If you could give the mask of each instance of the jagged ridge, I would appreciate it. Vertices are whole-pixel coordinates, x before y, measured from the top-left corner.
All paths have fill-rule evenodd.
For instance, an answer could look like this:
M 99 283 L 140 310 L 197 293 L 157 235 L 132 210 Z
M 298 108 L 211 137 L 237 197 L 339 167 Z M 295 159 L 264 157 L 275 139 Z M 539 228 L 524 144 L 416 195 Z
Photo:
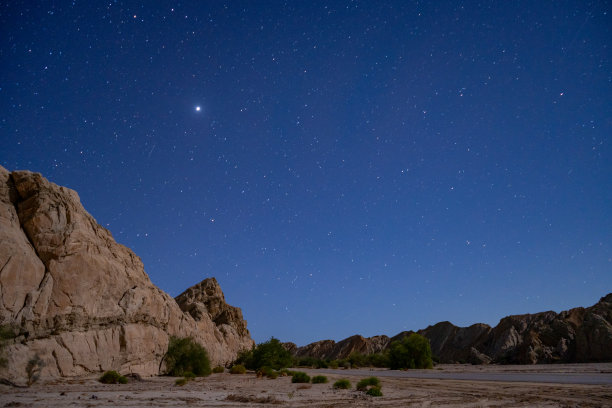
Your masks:
M 503 318 L 496 327 L 492 328 L 488 325 L 480 323 L 467 327 L 458 327 L 449 322 L 441 322 L 416 332 L 429 339 L 433 354 L 443 363 L 465 362 L 474 364 L 495 363 L 531 364 L 561 362 L 571 363 L 578 362 L 605 362 L 612 361 L 612 292 L 604 297 L 596 304 L 588 308 L 580 307 L 558 313 L 550 311 L 534 314 L 514 315 Z M 292 343 L 285 343 L 285 347 L 298 357 L 311 357 L 323 359 L 335 359 L 346 358 L 352 353 L 372 354 L 386 350 L 393 341 L 401 339 L 413 332 L 409 331 L 400 333 L 392 338 L 384 335 L 365 338 L 359 335 L 352 336 L 336 343 L 332 340 L 324 340 L 299 347 Z

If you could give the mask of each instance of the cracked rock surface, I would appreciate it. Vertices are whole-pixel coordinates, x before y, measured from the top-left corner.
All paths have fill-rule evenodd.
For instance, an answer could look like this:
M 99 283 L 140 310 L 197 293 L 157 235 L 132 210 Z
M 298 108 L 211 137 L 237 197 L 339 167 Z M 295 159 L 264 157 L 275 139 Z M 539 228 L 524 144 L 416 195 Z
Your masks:
M 124 373 L 134 372 L 144 376 L 158 374 L 170 336 L 192 337 L 208 349 L 212 364 L 225 364 L 233 360 L 238 352 L 254 345 L 239 309 L 228 305 L 215 278 L 207 279 L 191 288 L 178 298 L 180 303 L 152 284 L 139 257 L 126 247 L 115 242 L 110 232 L 104 228 L 84 209 L 76 192 L 53 184 L 39 174 L 26 171 L 9 172 L 0 165 L 0 324 L 12 326 L 17 336 L 5 349 L 10 364 L 0 375 L 13 381 L 23 381 L 27 361 L 37 354 L 45 361 L 43 377 L 74 376 L 114 369 Z

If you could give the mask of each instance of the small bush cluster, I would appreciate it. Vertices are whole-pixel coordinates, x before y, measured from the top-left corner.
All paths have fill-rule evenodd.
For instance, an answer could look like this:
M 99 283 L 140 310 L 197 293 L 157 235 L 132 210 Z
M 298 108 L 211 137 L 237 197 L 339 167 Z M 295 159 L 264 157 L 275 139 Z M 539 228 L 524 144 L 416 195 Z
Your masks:
M 189 379 L 185 377 L 181 378 L 179 378 L 175 381 L 175 385 L 179 386 L 183 386 L 187 384 L 189 381 Z
M 175 385 L 181 386 L 185 385 L 190 381 L 196 378 L 196 375 L 193 373 L 188 371 L 183 374 L 183 378 L 180 378 L 175 381 Z
M 361 380 L 357 383 L 356 390 L 364 392 L 368 395 L 375 396 L 382 396 L 381 386 L 380 381 L 377 377 L 370 377 Z
M 269 404 L 282 404 L 282 401 L 278 400 L 274 396 L 260 397 L 249 396 L 234 394 L 230 394 L 224 399 L 227 401 L 246 403 Z
M 207 376 L 211 374 L 210 361 L 206 349 L 190 338 L 183 338 L 171 337 L 165 358 L 167 375 L 176 376 L 183 376 L 187 373 L 193 373 L 194 376 Z
M 256 373 L 258 378 L 265 377 L 272 379 L 274 379 L 278 378 L 279 374 L 280 373 L 270 367 L 265 366 L 261 368 Z
M 373 386 L 376 387 L 380 387 L 380 380 L 376 377 L 370 377 L 363 379 L 358 382 L 356 388 L 359 391 L 366 391 L 369 387 Z
M 230 374 L 244 374 L 246 373 L 246 369 L 245 366 L 240 364 L 235 364 L 237 365 L 233 365 L 230 369 Z
M 99 378 L 99 382 L 106 384 L 124 384 L 128 383 L 128 379 L 117 372 L 118 371 L 110 370 L 112 371 L 107 371 Z
M 310 382 L 310 378 L 306 373 L 302 372 L 294 372 L 292 378 L 292 383 L 308 383 Z
M 285 368 L 280 370 L 279 373 L 280 376 L 294 376 L 292 375 L 296 372 L 295 371 L 289 370 Z
M 366 391 L 366 394 L 372 396 L 376 397 L 383 396 L 382 392 L 380 387 L 372 387 Z
M 322 375 L 318 375 L 313 377 L 312 378 L 312 383 L 315 384 L 320 384 L 327 383 L 328 381 L 327 377 Z
M 351 388 L 351 384 L 349 380 L 345 379 L 340 379 L 333 384 L 333 388 L 336 389 L 349 389 Z
M 222 366 L 217 366 L 212 369 L 213 374 L 214 373 L 223 373 L 225 370 L 226 369 Z
M 329 366 L 328 361 L 322 359 L 318 359 L 311 357 L 299 357 L 294 360 L 293 365 L 297 367 L 307 367 L 319 369 L 322 368 L 328 368 Z

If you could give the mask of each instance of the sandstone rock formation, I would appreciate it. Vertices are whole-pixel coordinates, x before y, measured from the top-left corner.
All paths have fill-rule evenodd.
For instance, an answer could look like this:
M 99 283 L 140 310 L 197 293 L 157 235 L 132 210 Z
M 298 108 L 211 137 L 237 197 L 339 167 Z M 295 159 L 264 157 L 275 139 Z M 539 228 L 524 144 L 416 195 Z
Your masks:
M 444 363 L 462 362 L 476 364 L 498 363 L 525 364 L 564 362 L 597 362 L 612 361 L 612 292 L 588 309 L 580 307 L 559 313 L 550 311 L 541 313 L 509 316 L 502 319 L 496 327 L 492 328 L 485 324 L 477 324 L 467 327 L 458 327 L 449 322 L 441 322 L 417 332 L 430 340 L 433 355 Z M 413 332 L 403 332 L 390 339 L 386 336 L 376 336 L 369 338 L 353 336 L 337 343 L 332 340 L 324 340 L 301 347 L 291 347 L 293 354 L 300 357 L 312 357 L 322 359 L 336 359 L 345 358 L 354 352 L 368 354 L 386 350 L 393 341 L 400 340 Z
M 442 362 L 465 362 L 475 364 L 487 363 L 491 362 L 491 358 L 479 352 L 483 342 L 487 339 L 491 331 L 491 327 L 485 324 L 477 324 L 467 327 L 459 327 L 455 326 L 449 322 L 441 322 L 420 331 L 418 333 L 428 338 L 432 349 L 432 353 Z
M 253 343 L 240 310 L 226 304 L 216 279 L 208 279 L 189 289 L 176 300 L 153 285 L 145 272 L 141 260 L 129 249 L 115 242 L 110 232 L 101 226 L 85 211 L 76 192 L 49 182 L 39 174 L 26 171 L 9 172 L 0 165 L 0 324 L 11 327 L 17 336 L 4 348 L 10 363 L 0 376 L 17 382 L 24 377 L 26 362 L 37 353 L 46 364 L 42 376 L 73 376 L 113 369 L 125 373 L 133 372 L 142 375 L 158 374 L 170 336 L 190 336 L 207 348 L 213 364 L 224 364 L 234 359 L 240 350 L 252 347 Z
M 243 319 L 241 309 L 228 305 L 225 301 L 224 295 L 218 283 L 215 278 L 209 278 L 191 287 L 175 298 L 175 299 L 182 311 L 188 313 L 197 322 L 208 319 L 212 320 L 220 331 L 224 334 L 233 337 L 241 337 L 250 338 L 246 323 Z M 248 349 L 252 343 L 250 341 Z
M 324 340 L 309 344 L 305 346 L 294 349 L 290 346 L 286 348 L 298 357 L 312 357 L 322 359 L 339 359 L 347 357 L 351 354 L 355 353 L 366 354 L 371 354 L 381 352 L 388 346 L 390 339 L 386 336 L 376 336 L 368 338 L 359 335 L 355 335 L 338 342 L 331 340 Z

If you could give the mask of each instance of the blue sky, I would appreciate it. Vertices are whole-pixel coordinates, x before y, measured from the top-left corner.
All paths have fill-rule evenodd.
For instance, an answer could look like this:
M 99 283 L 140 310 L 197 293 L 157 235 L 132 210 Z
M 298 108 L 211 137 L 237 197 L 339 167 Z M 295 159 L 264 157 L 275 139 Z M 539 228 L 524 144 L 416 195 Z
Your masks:
M 419 329 L 446 319 L 460 326 L 482 321 L 494 325 L 505 315 L 592 305 L 612 289 L 612 166 L 610 140 L 612 111 L 611 24 L 609 3 L 600 1 L 520 2 L 311 1 L 307 2 L 43 2 L 4 2 L 0 9 L 0 163 L 9 170 L 24 169 L 40 172 L 52 181 L 77 190 L 86 209 L 122 243 L 141 256 L 152 282 L 174 296 L 206 277 L 216 276 L 230 304 L 241 307 L 257 343 L 273 336 L 302 345 L 322 338 L 342 339 L 358 332 L 367 336 Z

